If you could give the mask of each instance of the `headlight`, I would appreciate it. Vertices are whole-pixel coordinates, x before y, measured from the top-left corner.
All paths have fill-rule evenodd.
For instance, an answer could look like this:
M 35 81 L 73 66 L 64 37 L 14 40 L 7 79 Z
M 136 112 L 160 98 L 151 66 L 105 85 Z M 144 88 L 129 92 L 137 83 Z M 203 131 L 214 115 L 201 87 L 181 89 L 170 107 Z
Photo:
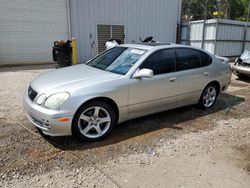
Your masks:
M 47 96 L 45 95 L 47 94 L 42 94 L 36 99 L 36 103 L 40 105 L 42 105 L 44 102 Z
M 69 93 L 65 92 L 61 93 L 57 93 L 50 96 L 45 100 L 44 106 L 50 109 L 58 109 L 69 97 L 70 96 Z

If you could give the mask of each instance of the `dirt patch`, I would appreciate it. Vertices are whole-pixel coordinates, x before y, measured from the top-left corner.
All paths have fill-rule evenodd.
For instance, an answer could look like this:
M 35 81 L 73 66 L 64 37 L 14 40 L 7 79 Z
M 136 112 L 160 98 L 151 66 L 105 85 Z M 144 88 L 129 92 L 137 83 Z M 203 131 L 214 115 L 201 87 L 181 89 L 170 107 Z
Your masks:
M 51 151 L 45 150 L 31 149 L 27 149 L 26 154 L 27 158 L 34 160 L 45 159 L 45 160 L 56 156 L 60 155 L 60 152 L 58 151 Z
M 243 82 L 234 82 L 230 84 L 230 87 L 238 87 L 242 89 L 243 88 L 247 88 L 249 86 L 248 83 L 243 83 L 245 82 L 241 83 Z
M 233 149 L 237 150 L 234 153 L 233 152 L 231 157 L 236 160 L 237 165 L 250 173 L 250 143 L 249 144 L 245 144 L 238 146 L 234 146 Z M 250 137 L 250 133 L 249 131 L 249 135 Z

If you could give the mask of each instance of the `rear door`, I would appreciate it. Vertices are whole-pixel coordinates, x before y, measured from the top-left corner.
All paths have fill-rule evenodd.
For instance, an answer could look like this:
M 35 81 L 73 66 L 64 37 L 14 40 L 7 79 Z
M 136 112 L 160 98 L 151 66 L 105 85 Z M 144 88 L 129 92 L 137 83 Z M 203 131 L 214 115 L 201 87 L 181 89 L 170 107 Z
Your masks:
M 210 65 L 212 61 L 211 57 L 205 53 L 199 50 L 188 48 L 176 48 L 176 71 L 178 72 L 179 86 L 178 96 L 177 101 L 180 106 L 197 103 L 198 102 L 200 97 L 203 90 L 210 81 L 210 77 L 211 67 Z

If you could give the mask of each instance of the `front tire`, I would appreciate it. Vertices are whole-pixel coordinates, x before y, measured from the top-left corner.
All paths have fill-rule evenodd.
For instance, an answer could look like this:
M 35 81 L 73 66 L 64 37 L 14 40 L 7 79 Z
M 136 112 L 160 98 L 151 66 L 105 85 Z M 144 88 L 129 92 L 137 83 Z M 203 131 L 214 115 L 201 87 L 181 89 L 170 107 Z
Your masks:
M 75 116 L 73 120 L 73 132 L 80 138 L 84 140 L 93 141 L 97 141 L 102 139 L 106 137 L 111 131 L 116 123 L 116 114 L 114 110 L 111 106 L 106 103 L 97 101 L 93 101 L 88 103 L 80 108 L 75 115 Z
M 217 97 L 219 93 L 219 87 L 218 89 L 217 85 L 213 84 L 209 84 L 203 91 L 198 104 L 199 108 L 204 109 L 208 109 L 214 106 L 215 103 L 217 99 Z

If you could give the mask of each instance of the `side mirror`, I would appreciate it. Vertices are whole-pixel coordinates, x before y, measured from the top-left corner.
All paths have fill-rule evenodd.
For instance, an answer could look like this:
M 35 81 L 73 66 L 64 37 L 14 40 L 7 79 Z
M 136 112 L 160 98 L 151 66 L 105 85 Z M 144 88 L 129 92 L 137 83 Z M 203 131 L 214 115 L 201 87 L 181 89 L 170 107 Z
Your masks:
M 140 70 L 138 69 L 133 76 L 133 78 L 144 78 L 142 77 L 148 78 L 152 78 L 153 76 L 153 71 L 150 69 L 142 69 Z

